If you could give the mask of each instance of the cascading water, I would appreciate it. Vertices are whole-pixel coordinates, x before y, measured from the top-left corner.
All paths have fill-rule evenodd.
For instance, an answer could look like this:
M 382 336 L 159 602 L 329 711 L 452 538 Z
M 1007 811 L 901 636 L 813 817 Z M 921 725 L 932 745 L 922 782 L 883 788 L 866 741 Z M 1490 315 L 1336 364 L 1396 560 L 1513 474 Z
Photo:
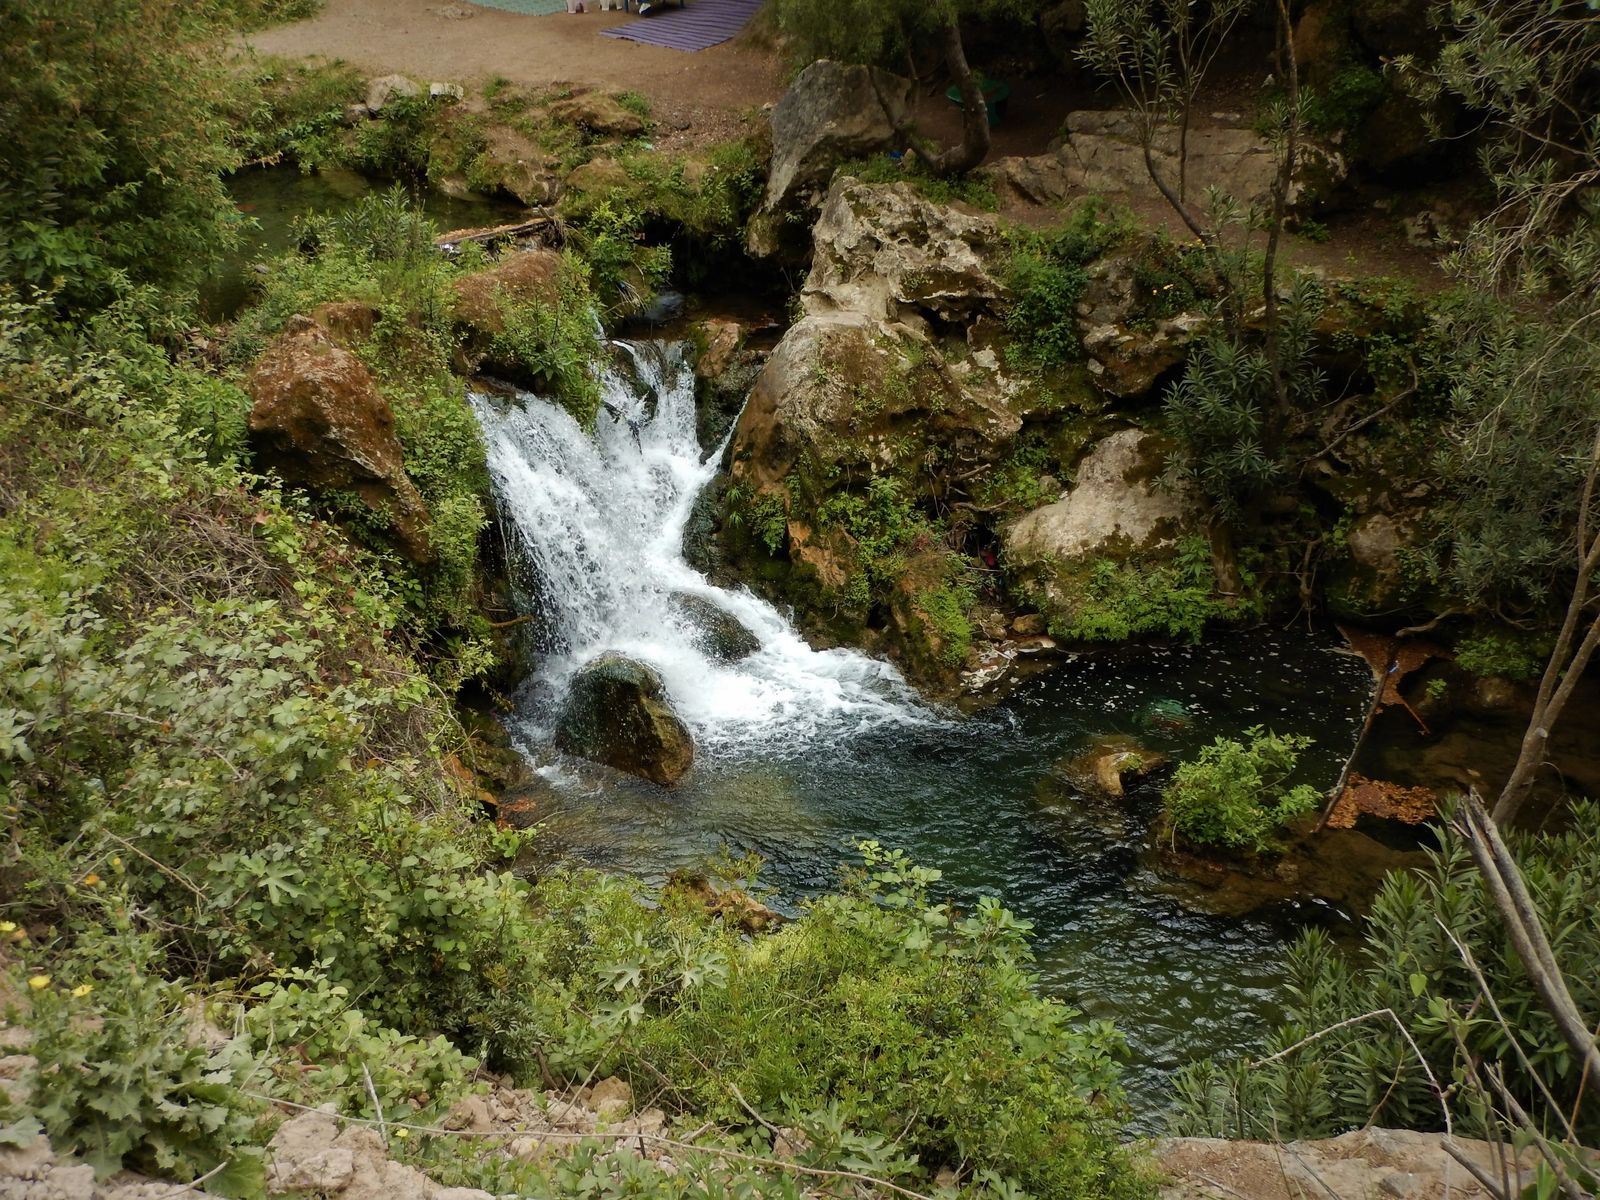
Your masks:
M 992 893 L 1035 926 L 1036 966 L 1046 989 L 1097 1016 L 1115 1018 L 1133 1047 L 1128 1089 L 1154 1112 L 1168 1096 L 1167 1071 L 1190 1055 L 1256 1048 L 1284 975 L 1284 934 L 1304 920 L 1339 922 L 1336 912 L 1316 903 L 1245 920 L 1197 915 L 1163 894 L 1140 861 L 1156 794 L 1139 789 L 1116 806 L 1084 798 L 1068 765 L 1101 735 L 1118 732 L 1175 759 L 1257 723 L 1318 740 L 1304 761 L 1319 783 L 1331 782 L 1364 716 L 1370 673 L 1363 661 L 1306 639 L 1256 631 L 1190 646 L 1146 646 L 1076 660 L 1026 683 L 999 709 L 960 721 L 922 706 L 892 667 L 851 651 L 812 651 L 778 612 L 744 590 L 714 588 L 682 558 L 682 536 L 696 495 L 715 473 L 719 454 L 703 455 L 695 439 L 692 382 L 679 348 L 646 343 L 621 347 L 619 363 L 603 377 L 606 411 L 590 435 L 559 407 L 536 397 L 474 396 L 501 513 L 529 568 L 527 589 L 544 641 L 538 672 L 521 697 L 520 741 L 552 788 L 538 799 L 544 844 L 600 865 L 658 879 L 676 867 L 700 867 L 723 846 L 760 852 L 780 905 L 834 886 L 857 838 L 872 837 L 944 872 L 943 889 L 960 905 Z M 694 769 L 672 790 L 559 758 L 550 747 L 550 730 L 574 671 L 605 650 L 616 650 L 654 665 L 699 746 Z M 760 639 L 760 651 L 730 666 L 707 656 L 672 593 L 699 596 L 730 612 Z M 1184 721 L 1151 720 L 1176 710 Z
M 526 715 L 536 728 L 552 720 L 573 673 L 603 651 L 617 651 L 655 667 L 703 757 L 737 752 L 758 743 L 769 750 L 937 719 L 921 705 L 893 667 L 850 650 L 812 650 L 775 608 L 745 590 L 711 586 L 683 557 L 683 533 L 696 497 L 716 472 L 719 453 L 704 455 L 696 440 L 693 378 L 678 343 L 617 343 L 627 358 L 601 375 L 603 407 L 591 435 L 561 406 L 528 394 L 509 399 L 478 393 L 470 398 L 486 437 L 489 464 L 499 502 L 537 578 L 538 604 L 547 652 L 532 686 Z M 761 641 L 758 652 L 728 665 L 705 653 L 700 632 L 674 595 L 696 596 L 730 613 Z

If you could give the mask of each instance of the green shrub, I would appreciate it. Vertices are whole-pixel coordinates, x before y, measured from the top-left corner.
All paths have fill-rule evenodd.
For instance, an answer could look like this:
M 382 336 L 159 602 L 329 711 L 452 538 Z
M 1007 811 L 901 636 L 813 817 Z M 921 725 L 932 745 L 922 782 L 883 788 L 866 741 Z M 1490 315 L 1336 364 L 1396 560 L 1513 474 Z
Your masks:
M 1260 853 L 1272 848 L 1274 834 L 1282 827 L 1316 810 L 1321 796 L 1309 783 L 1287 787 L 1300 753 L 1312 743 L 1308 736 L 1275 734 L 1258 726 L 1245 730 L 1246 742 L 1219 737 L 1195 758 L 1180 765 L 1163 793 L 1164 814 L 1174 833 L 1191 844 Z
M 900 159 L 882 155 L 845 162 L 836 169 L 836 175 L 854 177 L 865 183 L 878 184 L 907 183 L 932 203 L 945 206 L 962 203 L 985 212 L 994 212 L 998 207 L 998 198 L 991 183 L 975 173 L 953 178 L 932 175 L 915 156 L 909 154 Z
M 1059 367 L 1083 357 L 1075 325 L 1076 306 L 1089 282 L 1086 266 L 1126 236 L 1123 222 L 1109 219 L 1107 209 L 1097 201 L 1080 204 L 1061 228 L 1048 232 L 1014 229 L 1007 232 L 1008 251 L 1005 266 L 1005 281 L 1010 298 L 1004 319 L 1010 339 L 1009 357 L 1022 366 L 1041 371 Z
M 1529 681 L 1538 678 L 1543 672 L 1551 650 L 1548 639 L 1512 631 L 1499 632 L 1485 631 L 1471 634 L 1461 639 L 1455 649 L 1456 662 L 1462 669 L 1480 677 L 1499 676 L 1518 681 Z
M 344 62 L 310 63 L 265 56 L 248 58 L 237 73 L 228 97 L 229 140 L 242 161 L 270 160 L 280 154 L 289 156 L 305 171 L 341 163 L 343 156 L 345 106 L 362 98 L 365 86 L 361 73 Z
M 1448 848 L 1430 854 L 1426 870 L 1391 872 L 1373 902 L 1357 947 L 1336 946 L 1322 931 L 1307 931 L 1290 951 L 1285 1020 L 1266 1041 L 1261 1057 L 1274 1056 L 1254 1070 L 1238 1062 L 1196 1064 L 1178 1075 L 1175 1132 L 1185 1135 L 1283 1139 L 1322 1137 L 1371 1125 L 1426 1130 L 1445 1129 L 1436 1079 L 1448 1086 L 1456 1135 L 1486 1137 L 1490 1115 L 1470 1090 L 1460 1088 L 1464 1056 L 1502 1073 L 1509 1089 L 1528 1113 L 1552 1113 L 1547 1094 L 1565 1119 L 1573 1120 L 1578 1142 L 1592 1146 L 1600 1136 L 1600 1109 L 1577 1100 L 1584 1092 L 1581 1067 L 1540 1002 L 1464 846 L 1447 833 Z M 1552 949 L 1580 1012 L 1600 1012 L 1600 924 L 1592 918 L 1600 899 L 1600 810 L 1591 802 L 1575 804 L 1567 831 L 1511 840 Z M 1481 971 L 1507 1026 L 1494 1020 L 1462 949 Z M 1392 1011 L 1401 1025 L 1384 1016 L 1342 1024 L 1378 1010 Z M 1509 1044 L 1507 1027 L 1521 1044 L 1520 1053 Z
M 161 978 L 155 937 L 131 931 L 124 916 L 113 931 L 90 927 L 72 952 L 60 958 L 42 987 L 26 989 L 33 999 L 25 1018 L 34 1038 L 29 1050 L 39 1062 L 28 1107 L 59 1154 L 80 1154 L 102 1180 L 125 1166 L 185 1182 L 207 1175 L 209 1189 L 231 1196 L 254 1196 L 263 1192 L 264 1154 L 252 1144 L 264 1106 L 241 1095 L 252 1062 L 247 1050 L 237 1039 L 210 1050 L 196 1034 L 195 1017 L 182 988 Z
M 1101 558 L 1092 565 L 1086 578 L 1063 580 L 1065 616 L 1052 620 L 1052 632 L 1071 641 L 1118 642 L 1141 636 L 1180 638 L 1198 642 L 1209 620 L 1239 619 L 1259 610 L 1259 600 L 1236 605 L 1217 595 L 1209 544 L 1201 537 L 1182 538 L 1172 561 L 1154 561 L 1136 558 L 1121 562 Z M 1254 583 L 1253 577 L 1241 571 L 1247 593 Z

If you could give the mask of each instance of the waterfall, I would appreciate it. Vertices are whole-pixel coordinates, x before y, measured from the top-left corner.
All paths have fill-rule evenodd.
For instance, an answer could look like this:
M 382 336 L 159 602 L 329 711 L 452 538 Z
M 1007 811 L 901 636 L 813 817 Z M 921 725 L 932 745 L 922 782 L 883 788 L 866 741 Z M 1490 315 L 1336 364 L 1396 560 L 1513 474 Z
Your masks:
M 701 756 L 800 753 L 818 743 L 892 725 L 919 724 L 934 720 L 893 666 L 851 650 L 812 650 L 779 611 L 747 590 L 714 587 L 684 559 L 682 536 L 697 496 L 716 474 L 720 451 L 704 455 L 696 437 L 693 376 L 680 343 L 618 343 L 620 359 L 600 376 L 604 406 L 589 433 L 561 406 L 529 393 L 508 397 L 476 392 L 469 397 L 485 436 L 488 464 L 503 519 L 530 567 L 543 652 L 524 699 L 524 719 L 535 737 L 548 733 L 573 674 L 597 654 L 615 650 L 657 669 L 677 711 L 693 733 Z M 753 655 L 729 665 L 707 656 L 689 619 L 671 598 L 683 592 L 711 602 L 737 618 L 762 644 Z

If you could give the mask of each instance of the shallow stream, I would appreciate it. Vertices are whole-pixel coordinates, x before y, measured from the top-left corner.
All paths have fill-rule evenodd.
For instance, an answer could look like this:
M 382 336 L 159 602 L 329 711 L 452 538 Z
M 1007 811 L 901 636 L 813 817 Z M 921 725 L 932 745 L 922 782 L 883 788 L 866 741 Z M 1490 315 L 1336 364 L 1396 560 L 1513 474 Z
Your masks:
M 1156 797 L 1136 792 L 1124 806 L 1088 800 L 1069 783 L 1063 765 L 1101 734 L 1130 733 L 1151 749 L 1180 755 L 1256 724 L 1317 738 L 1304 763 L 1307 780 L 1330 784 L 1364 713 L 1370 674 L 1362 660 L 1304 635 L 1234 635 L 1193 647 L 1149 648 L 1075 659 L 1026 683 L 997 709 L 972 718 L 923 706 L 892 667 L 849 650 L 811 650 L 779 611 L 743 589 L 716 589 L 682 559 L 682 534 L 694 497 L 715 473 L 719 451 L 695 443 L 692 376 L 671 344 L 618 345 L 618 364 L 603 380 L 607 406 L 590 437 L 558 406 L 531 396 L 474 395 L 506 533 L 522 557 L 522 605 L 541 616 L 541 666 L 522 691 L 516 736 L 560 798 L 542 811 L 551 844 L 600 866 L 658 879 L 677 866 L 698 866 L 723 847 L 760 852 L 781 906 L 832 886 L 858 838 L 902 848 L 944 873 L 943 885 L 958 903 L 990 892 L 1032 923 L 1043 985 L 1093 1015 L 1116 1019 L 1133 1051 L 1126 1082 L 1139 1111 L 1160 1110 L 1169 1070 L 1192 1057 L 1253 1046 L 1273 1016 L 1286 940 L 1306 922 L 1341 922 L 1342 915 L 1316 902 L 1280 907 L 1267 917 L 1232 919 L 1188 913 L 1137 862 Z M 697 763 L 685 781 L 670 791 L 556 754 L 550 732 L 572 673 L 605 650 L 617 650 L 655 666 L 697 743 Z M 670 599 L 674 591 L 693 593 L 731 612 L 761 639 L 761 650 L 733 666 L 709 659 Z

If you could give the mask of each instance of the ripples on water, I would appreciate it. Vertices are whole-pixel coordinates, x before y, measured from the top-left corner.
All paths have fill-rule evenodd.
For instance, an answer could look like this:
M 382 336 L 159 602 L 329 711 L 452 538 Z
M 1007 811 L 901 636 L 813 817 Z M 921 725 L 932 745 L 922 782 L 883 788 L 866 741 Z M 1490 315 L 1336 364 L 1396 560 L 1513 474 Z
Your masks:
M 1120 1026 L 1133 1054 L 1126 1081 L 1137 1108 L 1150 1112 L 1163 1104 L 1167 1072 L 1189 1058 L 1253 1046 L 1275 1014 L 1285 941 L 1297 924 L 1330 916 L 1317 905 L 1244 920 L 1188 914 L 1137 866 L 1156 796 L 1136 791 L 1122 806 L 1090 801 L 1074 792 L 1061 766 L 1100 733 L 1130 733 L 1151 749 L 1179 755 L 1256 723 L 1318 739 L 1302 765 L 1308 781 L 1330 784 L 1361 720 L 1370 674 L 1362 661 L 1301 636 L 1231 635 L 1198 647 L 1146 648 L 1079 658 L 1025 684 L 1002 707 L 969 720 L 920 706 L 893 668 L 850 651 L 812 651 L 776 609 L 747 592 L 715 589 L 682 560 L 680 538 L 692 499 L 715 469 L 694 443 L 692 387 L 671 348 L 645 346 L 604 382 L 615 416 L 602 416 L 591 439 L 557 408 L 528 396 L 511 403 L 475 396 L 502 511 L 512 520 L 536 576 L 534 604 L 554 634 L 538 677 L 528 682 L 519 729 L 525 746 L 564 799 L 546 816 L 549 842 L 594 864 L 659 880 L 677 866 L 699 866 L 724 847 L 763 855 L 766 879 L 786 906 L 834 886 L 856 840 L 870 837 L 942 870 L 946 895 L 960 905 L 991 893 L 1033 924 L 1037 967 L 1046 990 Z M 692 775 L 671 792 L 552 754 L 548 730 L 572 671 L 609 648 L 654 664 L 698 743 Z M 673 589 L 704 595 L 738 616 L 764 643 L 757 655 L 730 668 L 706 660 L 667 602 Z M 1151 721 L 1151 706 L 1184 715 L 1180 722 Z

